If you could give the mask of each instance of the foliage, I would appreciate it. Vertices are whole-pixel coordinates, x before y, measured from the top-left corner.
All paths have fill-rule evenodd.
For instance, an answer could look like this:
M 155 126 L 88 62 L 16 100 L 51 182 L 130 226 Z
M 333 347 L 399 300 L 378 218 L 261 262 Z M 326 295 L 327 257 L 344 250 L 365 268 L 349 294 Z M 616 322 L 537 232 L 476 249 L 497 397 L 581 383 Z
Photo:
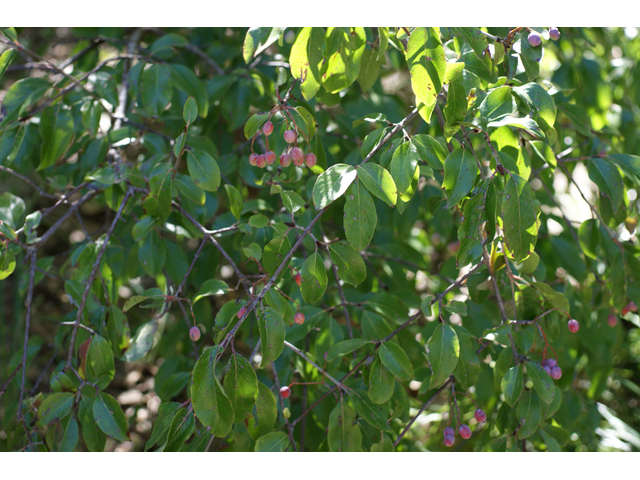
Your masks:
M 482 451 L 640 449 L 638 393 L 640 389 L 640 321 L 633 303 L 640 305 L 640 249 L 637 236 L 640 134 L 640 40 L 630 29 L 563 29 L 556 43 L 543 28 L 256 28 L 248 29 L 72 29 L 57 47 L 51 29 L 1 29 L 0 84 L 4 94 L 0 116 L 0 376 L 0 450 L 54 451 L 152 450 L 161 451 L 444 451 L 444 428 L 456 431 L 454 449 Z M 456 433 L 463 424 L 472 427 L 469 441 Z M 566 328 L 570 318 L 579 321 L 578 333 Z M 527 41 L 537 31 L 543 44 Z

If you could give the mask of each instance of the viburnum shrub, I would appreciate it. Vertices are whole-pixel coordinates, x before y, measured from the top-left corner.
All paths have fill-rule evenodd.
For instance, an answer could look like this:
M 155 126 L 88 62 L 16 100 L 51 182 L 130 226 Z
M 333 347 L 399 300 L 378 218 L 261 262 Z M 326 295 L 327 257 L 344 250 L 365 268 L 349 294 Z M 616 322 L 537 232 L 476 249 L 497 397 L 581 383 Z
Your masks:
M 51 29 L 0 29 L 0 449 L 39 451 L 157 450 L 164 451 L 472 451 L 597 450 L 637 448 L 640 330 L 640 247 L 638 240 L 640 41 L 629 29 L 531 28 L 256 28 L 248 29 L 73 28 L 62 34 Z

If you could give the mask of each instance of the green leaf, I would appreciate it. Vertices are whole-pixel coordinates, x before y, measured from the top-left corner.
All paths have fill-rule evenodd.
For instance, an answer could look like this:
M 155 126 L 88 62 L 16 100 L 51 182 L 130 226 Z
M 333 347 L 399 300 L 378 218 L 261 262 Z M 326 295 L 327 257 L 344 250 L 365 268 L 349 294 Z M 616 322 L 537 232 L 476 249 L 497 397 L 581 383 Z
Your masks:
M 167 443 L 159 450 L 169 452 L 178 452 L 184 443 L 192 434 L 195 428 L 195 423 L 194 414 L 191 409 L 181 408 L 176 416 L 174 417 L 167 433 Z
M 104 389 L 110 384 L 114 377 L 115 373 L 115 363 L 112 348 L 108 341 L 103 337 L 99 335 L 95 335 L 91 341 L 86 361 L 87 369 L 87 380 L 98 385 L 99 389 Z
M 431 136 L 424 134 L 413 135 L 410 142 L 415 146 L 419 159 L 427 163 L 432 168 L 436 170 L 443 170 L 445 161 L 447 156 L 447 152 L 441 144 Z
M 350 398 L 352 401 L 355 409 L 359 416 L 376 429 L 391 433 L 393 433 L 388 423 L 385 413 L 385 408 L 372 403 L 368 397 L 366 392 L 362 390 L 353 389 Z
M 225 188 L 227 195 L 229 199 L 230 210 L 231 212 L 237 220 L 240 220 L 243 208 L 244 201 L 242 195 L 237 188 L 229 184 L 225 184 Z
M 488 39 L 478 28 L 466 27 L 459 27 L 454 29 L 460 34 L 473 50 L 478 60 L 484 64 L 487 68 L 491 68 L 491 58 L 487 51 L 488 45 Z
M 107 393 L 99 392 L 93 402 L 93 416 L 96 423 L 102 432 L 116 440 L 123 441 L 130 441 L 126 418 L 122 409 L 117 400 Z
M 187 125 L 193 123 L 196 119 L 198 115 L 198 107 L 195 100 L 192 96 L 189 96 L 186 101 L 183 108 L 183 118 L 187 124 Z
M 465 203 L 463 211 L 463 219 L 457 234 L 460 244 L 457 256 L 457 266 L 460 267 L 467 265 L 482 255 L 484 241 L 481 229 L 483 222 L 487 221 L 485 210 L 485 203 L 488 190 L 488 182 L 474 196 Z
M 640 183 L 640 157 L 634 155 L 620 154 L 613 154 L 606 157 L 609 160 L 616 163 L 624 171 L 626 175 L 630 175 L 633 179 L 635 177 L 636 183 Z
M 275 424 L 277 417 L 277 403 L 275 397 L 270 389 L 266 385 L 259 381 L 258 384 L 258 395 L 256 401 L 256 412 L 255 416 L 251 416 L 248 423 L 247 428 L 252 438 L 256 440 L 271 431 Z
M 408 381 L 412 379 L 414 372 L 413 367 L 406 353 L 398 344 L 388 341 L 381 344 L 379 350 L 379 356 L 383 366 L 396 376 Z
M 70 110 L 62 108 L 62 103 L 56 108 L 47 108 L 42 112 L 39 127 L 39 131 L 42 141 L 40 151 L 40 162 L 38 170 L 41 170 L 55 164 L 55 163 L 67 150 L 74 136 L 74 123 L 72 114 Z
M 192 304 L 194 304 L 201 299 L 209 296 L 222 295 L 230 291 L 228 284 L 221 280 L 215 279 L 211 279 L 204 282 L 201 286 L 193 300 Z
M 161 271 L 165 263 L 167 254 L 165 244 L 156 231 L 152 231 L 139 246 L 138 253 L 138 259 L 144 270 L 148 275 L 155 278 Z
M 38 423 L 42 426 L 46 426 L 55 421 L 58 421 L 70 413 L 74 403 L 74 394 L 70 392 L 60 392 L 51 394 L 45 397 L 38 409 L 39 417 Z
M 582 105 L 571 104 L 566 103 L 558 106 L 558 108 L 571 122 L 577 131 L 581 134 L 588 137 L 593 136 L 590 116 Z
M 356 181 L 350 188 L 347 193 L 344 211 L 344 228 L 347 241 L 358 251 L 362 251 L 366 249 L 370 243 L 376 228 L 377 220 L 377 213 L 371 196 L 360 181 Z
M 446 157 L 444 168 L 444 178 L 442 186 L 447 192 L 448 197 L 447 209 L 456 205 L 472 190 L 477 174 L 477 168 L 475 159 L 472 154 L 463 149 L 456 149 Z
M 541 410 L 540 400 L 536 394 L 532 391 L 526 390 L 519 401 L 516 413 L 517 418 L 523 420 L 525 424 L 521 424 L 518 434 L 518 439 L 524 439 L 530 437 L 537 429 L 540 422 Z
M 323 61 L 322 49 L 324 41 L 324 29 L 320 27 L 304 27 L 298 34 L 292 47 L 289 60 L 292 76 L 296 79 L 302 79 L 300 86 L 302 94 L 305 100 L 309 100 L 314 97 L 320 88 L 322 80 L 320 70 L 320 66 Z
M 151 216 L 157 218 L 162 222 L 166 221 L 171 211 L 172 187 L 171 189 L 172 180 L 170 171 L 166 171 L 152 177 L 149 181 L 149 187 L 150 193 L 143 201 L 143 207 L 146 213 Z
M 501 389 L 505 397 L 506 402 L 510 405 L 513 406 L 520 397 L 523 389 L 523 376 L 522 365 L 518 363 L 518 365 L 511 367 L 504 376 L 501 382 Z
M 258 395 L 258 382 L 256 374 L 250 362 L 239 354 L 232 354 L 229 362 L 230 368 L 225 376 L 223 385 L 231 403 L 234 414 L 234 423 L 242 422 L 251 415 Z
M 23 199 L 7 192 L 0 195 L 0 221 L 7 224 L 12 230 L 8 232 L 8 237 L 12 238 L 11 231 L 16 230 L 19 221 L 27 208 Z M 5 229 L 3 233 L 7 230 Z
M 545 136 L 537 123 L 531 118 L 529 116 L 521 118 L 506 116 L 499 120 L 493 121 L 488 124 L 488 128 L 496 128 L 508 125 L 524 129 L 535 138 L 540 139 L 544 138 Z
M 284 349 L 285 331 L 285 325 L 282 316 L 274 309 L 270 307 L 266 307 L 263 309 L 258 309 L 256 314 L 258 321 L 258 325 L 260 333 L 261 343 L 262 360 L 261 365 L 265 366 L 278 358 Z
M 537 289 L 549 302 L 552 307 L 556 308 L 560 308 L 566 312 L 570 312 L 570 305 L 569 301 L 563 293 L 555 290 L 549 285 L 543 282 L 532 282 L 530 285 Z
M 546 130 L 554 126 L 555 121 L 557 114 L 557 109 L 552 96 L 541 86 L 536 83 L 528 83 L 519 87 L 514 87 L 513 91 L 517 94 L 524 100 L 526 104 L 537 112 L 540 119 L 542 128 Z
M 140 242 L 144 240 L 157 223 L 157 219 L 149 216 L 143 216 L 140 220 L 136 222 L 132 228 L 131 233 L 133 238 L 135 242 Z
M 304 199 L 297 193 L 293 191 L 285 190 L 280 193 L 283 204 L 284 207 L 292 214 L 301 209 L 305 204 Z
M 166 435 L 174 419 L 181 409 L 179 403 L 175 402 L 170 402 L 166 403 L 161 403 L 158 408 L 158 415 L 154 423 L 151 436 L 145 445 L 145 451 L 152 447 L 164 438 L 166 439 Z
M 26 237 L 26 243 L 30 245 L 37 241 L 37 229 L 40 223 L 42 217 L 42 213 L 39 211 L 37 211 L 27 215 L 23 229 L 23 231 Z
M 262 250 L 258 244 L 256 243 L 252 243 L 246 247 L 242 247 L 244 254 L 249 258 L 253 258 L 259 261 L 262 257 Z
M 393 394 L 395 385 L 395 376 L 390 371 L 385 368 L 380 359 L 376 358 L 372 365 L 369 377 L 370 387 L 368 391 L 368 395 L 372 402 L 378 404 L 382 404 L 387 402 Z
M 290 443 L 290 440 L 287 434 L 283 432 L 271 432 L 259 438 L 256 442 L 254 452 L 283 452 L 287 448 Z
M 419 111 L 423 119 L 429 124 L 434 107 L 446 74 L 446 62 L 444 50 L 440 40 L 440 33 L 438 28 L 430 27 L 418 27 L 412 31 L 407 43 L 406 59 L 410 71 L 412 88 L 416 98 L 416 105 L 423 106 Z
M 610 198 L 615 211 L 619 208 L 623 201 L 624 193 L 624 188 L 622 178 L 616 166 L 605 158 L 596 158 L 591 159 L 588 163 L 588 173 L 589 177 L 598 187 L 601 194 Z
M 89 451 L 94 452 L 103 452 L 106 441 L 106 436 L 98 427 L 93 415 L 93 408 L 94 400 L 83 395 L 81 395 L 79 405 L 78 416 L 82 429 L 82 438 Z
M 243 57 L 246 63 L 249 63 L 251 59 L 255 57 L 261 53 L 276 41 L 283 33 L 285 29 L 284 27 L 251 27 L 246 34 L 243 46 Z
M 506 85 L 492 90 L 483 100 L 479 107 L 479 111 L 481 115 L 491 122 L 513 114 L 517 111 L 517 105 L 512 96 L 512 88 Z
M 595 260 L 597 257 L 597 249 L 601 242 L 600 230 L 596 219 L 588 219 L 581 224 L 577 232 L 581 248 L 586 256 Z
M 363 27 L 329 27 L 326 32 L 325 41 L 325 61 L 321 70 L 323 86 L 330 95 L 346 88 L 356 80 L 359 74 L 361 59 L 365 49 L 366 41 L 366 34 Z
M 362 441 L 362 433 L 356 421 L 356 415 L 354 410 L 341 399 L 329 416 L 329 421 L 327 438 L 330 451 L 335 452 L 359 452 Z
M 329 244 L 329 250 L 332 262 L 337 268 L 339 278 L 346 283 L 356 286 L 366 279 L 366 268 L 362 257 L 351 245 L 343 242 Z
M 355 179 L 357 175 L 357 171 L 353 166 L 344 164 L 338 164 L 331 167 L 327 170 L 319 175 L 313 188 L 313 198 L 317 211 L 324 208 L 344 194 L 347 189 Z
M 214 192 L 219 188 L 221 179 L 220 170 L 216 161 L 207 153 L 203 151 L 194 150 L 187 153 L 187 162 L 189 173 L 194 183 L 203 190 Z
M 157 320 L 152 320 L 143 324 L 139 327 L 128 348 L 122 357 L 122 361 L 131 362 L 140 359 L 150 350 L 153 345 L 154 336 L 157 330 Z
M 460 345 L 460 354 L 454 372 L 453 372 L 459 385 L 464 389 L 468 388 L 476 384 L 476 382 L 481 372 L 481 365 L 476 352 L 478 347 L 473 336 L 462 327 L 453 326 L 455 331 Z
M 0 79 L 1 79 L 14 58 L 15 58 L 16 52 L 13 48 L 9 48 L 4 51 L 0 57 Z
M 435 388 L 441 386 L 455 370 L 460 356 L 460 343 L 457 335 L 453 328 L 442 321 L 436 328 L 428 342 L 428 359 L 433 373 L 431 379 L 430 388 Z
M 5 116 L 0 120 L 0 124 L 6 124 L 15 120 L 23 114 L 27 108 L 42 99 L 47 90 L 51 89 L 51 85 L 43 78 L 30 77 L 19 80 L 12 84 L 5 95 L 2 103 L 5 111 Z
M 372 49 L 365 49 L 362 55 L 360 69 L 357 80 L 361 87 L 363 92 L 366 92 L 372 88 L 378 78 L 381 65 L 385 62 L 385 57 L 379 58 L 377 51 Z
M 367 163 L 357 167 L 358 180 L 360 180 L 369 192 L 386 203 L 391 207 L 395 206 L 397 199 L 397 189 L 393 178 L 389 172 L 379 165 L 372 163 Z
M 364 345 L 371 342 L 365 339 L 352 339 L 339 342 L 332 346 L 327 353 L 326 361 L 331 362 L 352 352 L 353 351 L 358 349 Z
M 464 121 L 466 116 L 468 105 L 467 97 L 464 86 L 458 80 L 450 83 L 447 96 L 447 103 L 443 111 L 446 120 L 445 135 L 446 139 L 450 140 L 454 133 L 459 130 L 458 123 Z
M 263 126 L 270 117 L 270 112 L 264 113 L 258 113 L 254 114 L 249 118 L 245 124 L 244 128 L 245 138 L 249 139 L 253 138 L 257 133 L 261 132 Z
M 4 254 L 0 253 L 0 280 L 3 280 L 13 273 L 14 269 L 15 271 L 16 261 L 15 256 L 13 252 L 8 249 Z
M 391 162 L 389 166 L 391 175 L 396 185 L 398 194 L 401 195 L 410 189 L 414 177 L 418 168 L 419 156 L 415 145 L 411 142 L 405 142 L 397 148 L 394 153 Z
M 327 276 L 324 264 L 321 255 L 315 252 L 306 259 L 300 271 L 302 279 L 300 288 L 303 299 L 307 303 L 314 303 L 320 300 L 323 296 L 327 287 Z
M 272 239 L 264 248 L 262 266 L 269 275 L 273 276 L 279 266 L 280 266 L 284 259 L 291 249 L 290 243 L 286 235 L 282 235 Z
M 555 394 L 555 387 L 552 378 L 537 364 L 530 362 L 527 365 L 527 372 L 529 377 L 533 383 L 533 387 L 540 397 L 540 398 L 545 404 L 549 404 L 553 401 Z
M 142 72 L 140 88 L 142 103 L 145 108 L 152 116 L 157 117 L 161 114 L 171 101 L 173 90 L 172 72 L 169 66 L 162 64 L 153 64 Z
M 507 178 L 506 185 L 502 201 L 502 210 L 503 228 L 506 244 L 513 259 L 518 263 L 527 258 L 536 246 L 539 223 L 536 211 L 535 196 L 529 184 L 520 176 L 510 173 Z
M 63 429 L 63 436 L 60 444 L 59 451 L 62 452 L 72 452 L 75 448 L 78 442 L 79 438 L 79 431 L 78 424 L 76 420 L 73 415 L 71 415 L 61 422 L 61 425 Z

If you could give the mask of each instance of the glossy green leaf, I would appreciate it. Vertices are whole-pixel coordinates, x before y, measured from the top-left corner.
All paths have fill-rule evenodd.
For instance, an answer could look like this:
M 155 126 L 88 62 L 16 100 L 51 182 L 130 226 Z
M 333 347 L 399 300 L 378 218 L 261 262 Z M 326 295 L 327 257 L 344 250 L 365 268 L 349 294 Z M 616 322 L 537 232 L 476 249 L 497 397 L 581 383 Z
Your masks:
M 150 277 L 156 277 L 161 271 L 166 261 L 167 252 L 164 241 L 160 237 L 156 231 L 152 231 L 139 246 L 138 253 L 138 259 L 144 270 Z
M 338 242 L 329 245 L 330 256 L 333 263 L 337 268 L 338 277 L 346 283 L 356 286 L 366 279 L 366 268 L 362 256 L 351 246 L 344 242 Z
M 396 376 L 405 380 L 412 380 L 414 372 L 413 367 L 405 351 L 398 344 L 391 342 L 385 342 L 380 345 L 379 352 L 379 357 L 384 367 Z
M 256 442 L 254 452 L 284 452 L 290 443 L 290 440 L 287 434 L 283 432 L 271 432 L 259 438 Z
M 397 188 L 391 175 L 385 168 L 373 163 L 369 163 L 361 165 L 357 169 L 359 179 L 371 194 L 382 200 L 392 208 L 397 202 Z
M 289 60 L 292 76 L 297 79 L 301 79 L 300 87 L 303 97 L 308 100 L 314 97 L 320 88 L 322 81 L 320 70 L 320 66 L 323 60 L 322 49 L 324 41 L 324 29 L 319 27 L 304 27 L 298 34 L 292 47 Z
M 522 365 L 518 363 L 518 365 L 511 367 L 504 376 L 501 382 L 501 389 L 508 404 L 513 406 L 520 397 L 522 393 L 523 385 L 523 373 Z
M 533 383 L 533 387 L 542 401 L 546 404 L 550 404 L 553 400 L 555 395 L 555 388 L 553 380 L 550 375 L 537 364 L 530 362 L 526 366 L 528 375 Z
M 522 178 L 513 174 L 508 174 L 502 202 L 502 210 L 503 228 L 506 244 L 512 257 L 516 262 L 520 262 L 529 256 L 536 244 L 539 225 L 536 209 L 534 193 L 529 184 Z
M 265 366 L 278 358 L 284 349 L 285 331 L 285 325 L 282 316 L 274 309 L 270 307 L 266 307 L 263 309 L 258 309 L 256 314 L 258 321 L 258 325 L 260 333 L 261 343 L 262 361 L 261 365 Z
M 395 182 L 397 189 L 397 193 L 401 195 L 410 189 L 414 176 L 418 167 L 419 156 L 415 145 L 411 142 L 405 142 L 396 149 L 394 153 L 389 167 L 391 176 Z
M 518 432 L 518 439 L 524 439 L 530 437 L 537 429 L 540 421 L 541 411 L 540 401 L 537 395 L 532 391 L 526 390 L 522 395 L 517 407 L 516 416 L 524 421 Z
M 329 422 L 327 438 L 330 451 L 335 452 L 359 452 L 362 441 L 362 433 L 356 421 L 356 415 L 354 410 L 342 400 L 341 400 L 331 413 L 329 417 Z
M 458 337 L 455 331 L 447 324 L 443 322 L 438 325 L 427 344 L 428 348 L 428 358 L 432 372 L 431 383 L 431 388 L 437 387 L 446 381 L 449 376 L 454 372 L 460 356 L 460 345 Z
M 323 296 L 326 290 L 328 281 L 326 271 L 322 257 L 319 253 L 315 252 L 305 260 L 300 271 L 301 277 L 301 281 L 300 290 L 303 298 L 306 303 L 314 303 L 320 300 Z
M 152 177 L 149 181 L 149 188 L 150 192 L 143 202 L 143 208 L 147 214 L 158 219 L 163 223 L 168 217 L 171 210 L 172 188 L 172 180 L 170 171 L 166 171 Z
M 203 190 L 214 192 L 218 190 L 221 181 L 220 170 L 215 160 L 207 152 L 195 150 L 187 153 L 187 162 L 189 173 L 194 183 Z
M 448 196 L 447 208 L 451 208 L 456 205 L 472 190 L 477 174 L 477 168 L 475 159 L 471 153 L 464 149 L 456 149 L 446 157 L 444 168 L 444 178 L 442 186 L 446 191 Z
M 68 148 L 74 136 L 74 123 L 71 111 L 60 107 L 55 109 L 51 108 L 45 109 L 42 114 L 39 126 L 39 131 L 42 138 L 40 158 L 39 170 L 46 168 L 55 164 L 58 159 L 63 155 Z
M 229 201 L 230 210 L 236 219 L 240 220 L 244 203 L 243 197 L 239 190 L 235 187 L 229 184 L 225 184 L 225 188 Z
M 68 414 L 73 406 L 74 402 L 74 394 L 70 392 L 61 392 L 48 395 L 42 402 L 38 408 L 39 418 L 39 425 L 46 426 L 55 421 L 58 421 Z
M 106 388 L 111 382 L 115 375 L 115 363 L 112 348 L 108 341 L 103 337 L 99 335 L 95 335 L 92 339 L 87 356 L 86 370 L 87 374 L 87 380 L 97 385 L 102 389 Z
M 139 327 L 130 344 L 127 350 L 123 355 L 122 360 L 129 362 L 137 360 L 141 358 L 150 350 L 153 345 L 154 337 L 158 327 L 157 320 L 150 320 Z
M 368 391 L 368 395 L 372 402 L 378 404 L 386 403 L 390 399 L 393 394 L 395 385 L 395 375 L 385 368 L 379 358 L 375 359 L 372 365 L 369 377 L 370 386 Z
M 230 289 L 226 282 L 216 279 L 211 279 L 204 282 L 201 286 L 193 300 L 193 304 L 194 304 L 201 299 L 209 296 L 222 295 L 228 292 Z
M 362 251 L 366 249 L 370 243 L 376 228 L 377 220 L 377 214 L 373 200 L 363 184 L 357 180 L 350 188 L 347 192 L 344 213 L 344 227 L 346 238 L 350 245 L 358 251 Z
M 350 398 L 358 415 L 375 428 L 387 432 L 392 433 L 386 417 L 386 408 L 372 403 L 366 392 L 362 390 L 354 389 Z
M 325 55 L 321 70 L 322 86 L 330 93 L 336 93 L 352 84 L 357 78 L 359 73 L 361 60 L 366 44 L 366 34 L 363 27 L 329 27 L 326 32 L 325 39 Z
M 145 69 L 142 74 L 140 86 L 141 99 L 144 106 L 152 116 L 157 117 L 161 114 L 171 101 L 173 90 L 172 72 L 169 66 L 162 64 L 152 64 L 150 67 Z
M 233 354 L 229 361 L 230 368 L 225 376 L 223 385 L 231 403 L 234 413 L 234 423 L 243 421 L 251 415 L 258 395 L 258 380 L 251 364 L 248 360 L 238 354 Z
M 347 189 L 355 179 L 357 174 L 356 169 L 352 166 L 344 164 L 338 164 L 331 167 L 326 171 L 319 175 L 313 188 L 313 200 L 317 210 L 324 208 L 344 194 Z
M 598 187 L 600 193 L 610 198 L 615 210 L 619 208 L 623 201 L 624 190 L 622 178 L 616 166 L 610 162 L 605 158 L 592 158 L 588 163 L 588 171 L 589 177 Z
M 271 240 L 264 248 L 262 266 L 268 274 L 273 276 L 279 266 L 280 266 L 291 249 L 290 243 L 288 239 L 284 234 Z
M 103 392 L 97 394 L 92 407 L 94 420 L 102 432 L 116 440 L 123 441 L 130 441 L 126 418 L 120 405 L 115 398 Z
M 331 347 L 327 353 L 326 361 L 331 362 L 352 352 L 352 351 L 360 349 L 364 345 L 371 342 L 364 339 L 352 339 L 339 342 Z
M 186 101 L 183 108 L 183 118 L 187 124 L 193 123 L 196 119 L 198 115 L 198 108 L 196 102 L 194 98 L 190 96 Z
M 247 427 L 252 439 L 256 440 L 271 431 L 274 427 L 277 417 L 277 403 L 274 395 L 270 389 L 263 383 L 258 380 L 258 395 L 256 401 L 256 405 L 255 414 L 250 417 Z

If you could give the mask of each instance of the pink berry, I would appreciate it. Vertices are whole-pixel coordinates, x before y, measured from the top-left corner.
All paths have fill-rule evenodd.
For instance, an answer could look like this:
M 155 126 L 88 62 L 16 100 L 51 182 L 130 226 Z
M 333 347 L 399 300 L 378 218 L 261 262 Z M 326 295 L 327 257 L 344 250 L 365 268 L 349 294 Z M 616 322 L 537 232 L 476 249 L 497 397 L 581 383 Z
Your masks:
M 444 433 L 443 431 L 445 437 L 448 436 L 454 436 L 455 434 L 454 428 L 448 427 L 446 429 L 445 427 Z
M 306 155 L 305 162 L 307 167 L 310 168 L 311 168 L 316 165 L 317 160 L 315 154 L 311 153 L 310 153 Z
M 618 321 L 618 319 L 616 315 L 610 314 L 607 318 L 608 325 L 613 328 L 614 327 L 617 325 Z
M 472 433 L 469 427 L 468 426 L 463 424 L 463 425 L 460 426 L 459 430 L 460 436 L 464 439 L 468 439 L 471 437 Z
M 273 122 L 267 121 L 263 126 L 262 130 L 264 134 L 264 135 L 269 136 L 273 131 L 274 127 L 272 123 Z
M 283 386 L 280 390 L 280 394 L 283 399 L 285 399 L 289 397 L 291 392 L 290 388 L 287 386 Z
M 528 40 L 531 46 L 536 47 L 540 45 L 541 43 L 541 38 L 539 34 L 535 32 L 531 32 L 528 36 Z
M 294 131 L 292 130 L 286 130 L 284 133 L 284 138 L 287 143 L 291 143 L 295 142 L 296 138 L 296 135 Z
M 477 409 L 474 415 L 477 422 L 480 423 L 485 422 L 487 417 L 485 412 L 481 409 Z
M 280 157 L 280 163 L 282 167 L 288 167 L 291 163 L 291 158 L 289 154 L 285 153 L 283 153 Z
M 546 364 L 543 368 L 548 375 L 551 376 L 551 371 L 552 371 L 551 367 L 550 367 L 547 365 Z
M 247 311 L 247 309 L 246 307 L 242 307 L 238 312 L 238 318 L 242 318 L 246 315 Z
M 189 335 L 190 337 L 194 342 L 199 340 L 201 336 L 201 334 L 200 330 L 197 326 L 193 326 L 189 331 Z
M 551 369 L 551 377 L 555 380 L 556 380 L 560 379 L 562 375 L 562 371 L 560 367 L 556 366 Z
M 249 161 L 250 165 L 255 166 L 256 166 L 256 162 L 258 155 L 254 153 L 251 153 L 249 157 Z
M 262 154 L 258 156 L 256 160 L 256 165 L 260 168 L 265 168 L 267 164 L 266 156 L 263 154 Z
M 560 37 L 560 32 L 558 28 L 556 27 L 552 27 L 550 28 L 549 29 L 549 34 L 551 39 L 557 41 Z
M 301 312 L 297 312 L 294 316 L 294 321 L 295 323 L 300 325 L 304 323 L 305 319 L 305 317 L 303 313 Z
M 274 152 L 269 150 L 265 154 L 266 161 L 268 164 L 272 164 L 275 163 L 276 157 L 275 153 Z
M 627 306 L 628 307 L 630 311 L 634 313 L 638 311 L 638 309 L 634 302 L 630 302 Z
M 294 278 L 297 285 L 300 286 L 301 284 L 301 274 L 299 273 L 297 273 Z
M 451 447 L 454 445 L 455 441 L 455 436 L 451 435 L 448 435 L 444 437 L 444 443 L 446 447 Z
M 574 319 L 570 319 L 567 325 L 568 325 L 569 330 L 573 333 L 576 333 L 579 329 L 579 323 Z
M 303 151 L 299 148 L 295 147 L 291 150 L 290 155 L 293 162 L 295 166 L 300 166 L 303 164 L 304 160 L 304 155 Z
M 551 368 L 553 368 L 557 366 L 557 362 L 555 359 L 551 358 L 550 358 L 546 360 L 546 365 L 550 367 Z

